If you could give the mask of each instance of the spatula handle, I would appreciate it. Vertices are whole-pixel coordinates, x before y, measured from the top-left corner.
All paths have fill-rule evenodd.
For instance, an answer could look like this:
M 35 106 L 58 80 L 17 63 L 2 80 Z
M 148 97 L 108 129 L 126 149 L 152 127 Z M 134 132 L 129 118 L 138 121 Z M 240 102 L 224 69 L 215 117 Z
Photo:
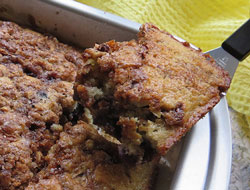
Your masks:
M 222 48 L 225 50 L 240 61 L 244 60 L 249 54 L 250 52 L 250 19 L 247 21 L 235 32 L 227 39 L 222 43 Z

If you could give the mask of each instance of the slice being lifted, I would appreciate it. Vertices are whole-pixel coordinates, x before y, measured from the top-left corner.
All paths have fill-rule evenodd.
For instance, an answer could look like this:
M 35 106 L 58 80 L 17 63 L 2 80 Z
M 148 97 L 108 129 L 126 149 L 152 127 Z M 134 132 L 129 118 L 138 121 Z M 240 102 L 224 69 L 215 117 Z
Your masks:
M 145 159 L 149 155 L 144 152 L 156 152 L 162 155 L 166 153 L 169 148 L 189 131 L 192 126 L 215 106 L 220 100 L 221 94 L 229 88 L 230 84 L 230 78 L 227 72 L 218 66 L 209 56 L 203 55 L 201 51 L 193 49 L 187 42 L 181 43 L 168 33 L 160 30 L 156 27 L 150 24 L 145 24 L 140 29 L 138 36 L 138 40 L 133 40 L 126 42 L 120 42 L 110 41 L 85 50 L 84 55 L 85 64 L 79 66 L 78 71 L 77 82 L 75 88 L 81 102 L 85 108 L 86 118 L 93 118 L 93 124 L 119 140 L 121 143 L 121 151 L 127 155 L 140 155 L 140 158 Z

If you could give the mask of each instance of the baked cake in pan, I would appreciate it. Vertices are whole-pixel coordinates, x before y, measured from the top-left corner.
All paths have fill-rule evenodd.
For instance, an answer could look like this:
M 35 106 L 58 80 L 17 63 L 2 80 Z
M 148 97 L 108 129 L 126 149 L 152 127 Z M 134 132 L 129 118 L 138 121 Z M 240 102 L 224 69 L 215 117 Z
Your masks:
M 78 189 L 101 190 L 112 189 L 121 190 L 125 189 L 142 190 L 151 189 L 160 155 L 164 155 L 169 148 L 177 141 L 220 100 L 221 93 L 229 89 L 230 79 L 227 73 L 199 51 L 192 49 L 188 43 L 180 43 L 167 33 L 150 24 L 146 24 L 142 26 L 138 35 L 138 39 L 125 42 L 110 41 L 85 50 L 84 52 L 58 42 L 53 36 L 46 36 L 30 30 L 22 28 L 13 23 L 0 21 L 0 190 L 45 189 L 55 190 Z
M 221 94 L 229 88 L 230 82 L 230 78 L 227 72 L 220 67 L 208 55 L 203 55 L 201 51 L 193 49 L 187 42 L 181 43 L 168 33 L 160 30 L 152 24 L 144 24 L 140 29 L 138 36 L 138 40 L 133 40 L 126 42 L 119 42 L 111 41 L 101 44 L 96 44 L 94 48 L 86 49 L 84 53 L 84 64 L 79 65 L 76 89 L 82 104 L 92 114 L 94 123 L 118 139 L 121 143 L 122 150 L 127 154 L 132 155 L 136 154 L 144 155 L 143 152 L 149 148 L 162 155 L 177 141 L 189 131 L 192 126 L 215 106 L 220 100 Z
M 27 29 L 22 28 L 12 22 L 0 22 L 0 190 L 31 189 L 105 189 L 135 189 L 142 190 L 151 188 L 153 174 L 160 157 L 156 155 L 149 161 L 141 163 L 134 163 L 128 160 L 120 159 L 118 148 L 109 142 L 111 138 L 103 133 L 101 137 L 94 128 L 81 120 L 84 109 L 74 98 L 74 83 L 77 72 L 77 65 L 84 64 L 81 52 L 59 42 L 51 36 L 45 36 Z M 109 137 L 108 141 L 103 137 Z

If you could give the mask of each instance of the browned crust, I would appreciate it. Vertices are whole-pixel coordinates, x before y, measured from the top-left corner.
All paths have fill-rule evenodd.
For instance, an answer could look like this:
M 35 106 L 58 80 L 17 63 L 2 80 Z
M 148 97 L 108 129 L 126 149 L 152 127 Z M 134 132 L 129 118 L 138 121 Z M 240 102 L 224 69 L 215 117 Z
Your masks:
M 164 120 L 165 124 L 165 137 L 154 138 L 157 144 L 156 148 L 160 154 L 164 154 L 176 142 L 200 119 L 218 103 L 222 95 L 229 87 L 231 81 L 228 73 L 218 66 L 212 58 L 204 54 L 199 50 L 193 49 L 187 42 L 181 43 L 168 33 L 159 29 L 155 26 L 151 24 L 144 24 L 140 29 L 137 41 L 133 40 L 126 42 L 120 42 L 110 41 L 90 49 L 85 50 L 84 54 L 84 58 L 86 62 L 90 59 L 95 60 L 98 69 L 94 72 L 107 77 L 107 83 L 111 85 L 113 90 L 110 95 L 114 98 L 114 100 L 124 111 L 114 110 L 118 115 L 123 116 L 125 110 L 132 111 L 141 107 L 148 107 L 148 109 L 156 118 Z M 80 88 L 87 89 L 83 86 L 91 86 L 91 84 L 86 84 L 83 78 L 87 73 L 91 73 L 91 65 L 83 65 L 79 68 L 78 77 L 81 83 Z M 91 104 L 82 103 L 91 109 L 95 101 L 86 95 L 89 92 L 85 91 L 85 100 Z M 124 127 L 124 122 L 123 127 L 128 135 L 128 127 Z M 131 130 L 131 134 L 135 137 L 134 133 Z M 134 128 L 129 127 L 135 131 Z
M 13 23 L 0 21 L 0 189 L 24 189 L 31 179 L 35 177 L 37 172 L 44 166 L 45 162 L 44 157 L 55 142 L 59 136 L 60 131 L 53 131 L 50 127 L 54 124 L 59 125 L 64 110 L 73 110 L 75 102 L 73 98 L 73 82 L 76 76 L 76 68 L 77 60 L 82 63 L 81 53 L 66 45 L 59 43 L 55 38 L 42 35 L 27 29 L 24 29 Z

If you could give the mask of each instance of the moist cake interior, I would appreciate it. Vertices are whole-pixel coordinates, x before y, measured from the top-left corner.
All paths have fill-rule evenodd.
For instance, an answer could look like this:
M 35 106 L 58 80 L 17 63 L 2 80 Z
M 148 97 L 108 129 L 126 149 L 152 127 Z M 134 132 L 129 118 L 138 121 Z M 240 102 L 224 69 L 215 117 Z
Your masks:
M 136 156 L 138 160 L 144 160 L 149 157 L 149 153 L 156 153 L 164 155 L 168 150 L 174 144 L 189 131 L 191 127 L 218 103 L 223 93 L 229 88 L 230 80 L 228 73 L 218 66 L 212 58 L 204 54 L 199 50 L 192 49 L 187 42 L 181 43 L 168 33 L 160 30 L 152 24 L 145 24 L 140 29 L 138 36 L 138 40 L 133 40 L 126 42 L 121 42 L 111 41 L 101 44 L 96 44 L 94 48 L 86 49 L 83 55 L 85 64 L 78 66 L 77 82 L 75 86 L 79 100 L 84 107 L 91 113 L 93 124 L 98 126 L 121 142 L 120 149 L 127 155 L 131 155 Z

